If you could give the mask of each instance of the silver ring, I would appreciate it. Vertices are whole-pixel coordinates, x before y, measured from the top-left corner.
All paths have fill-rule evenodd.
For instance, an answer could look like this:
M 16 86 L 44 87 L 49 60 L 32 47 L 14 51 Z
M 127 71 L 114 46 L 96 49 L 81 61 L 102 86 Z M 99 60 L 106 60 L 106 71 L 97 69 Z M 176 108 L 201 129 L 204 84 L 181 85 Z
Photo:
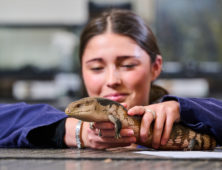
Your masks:
M 94 130 L 95 128 L 94 122 L 90 122 L 90 129 Z
M 153 115 L 153 119 L 157 118 L 156 117 L 156 112 L 152 110 L 148 109 L 145 108 L 145 112 L 148 112 L 152 114 Z
M 99 130 L 98 136 L 102 137 L 101 129 L 97 129 Z

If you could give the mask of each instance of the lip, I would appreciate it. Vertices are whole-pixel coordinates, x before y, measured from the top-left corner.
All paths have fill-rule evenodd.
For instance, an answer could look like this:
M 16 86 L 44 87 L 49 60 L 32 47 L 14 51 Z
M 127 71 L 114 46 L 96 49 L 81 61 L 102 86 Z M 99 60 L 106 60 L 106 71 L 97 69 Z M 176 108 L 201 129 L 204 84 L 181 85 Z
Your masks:
M 128 95 L 127 93 L 112 93 L 114 94 L 109 94 L 102 97 L 118 102 L 123 102 L 126 98 Z

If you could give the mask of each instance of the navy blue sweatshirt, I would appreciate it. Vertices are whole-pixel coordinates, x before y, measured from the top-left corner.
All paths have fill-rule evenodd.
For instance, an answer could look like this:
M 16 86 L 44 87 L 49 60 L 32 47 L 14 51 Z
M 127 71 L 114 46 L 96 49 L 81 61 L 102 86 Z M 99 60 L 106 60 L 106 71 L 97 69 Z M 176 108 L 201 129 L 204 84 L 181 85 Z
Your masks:
M 65 121 L 67 117 L 65 113 L 50 106 L 46 104 L 37 104 L 31 105 L 24 103 L 17 103 L 15 104 L 0 104 L 0 147 L 12 148 L 13 147 L 19 148 L 20 147 L 66 147 L 63 140 L 64 135 L 65 131 Z M 161 101 L 175 100 L 180 103 L 180 108 L 181 122 L 196 131 L 213 135 L 216 139 L 218 144 L 222 146 L 222 101 L 217 100 L 212 98 L 205 99 L 197 98 L 184 98 L 173 96 L 165 95 Z

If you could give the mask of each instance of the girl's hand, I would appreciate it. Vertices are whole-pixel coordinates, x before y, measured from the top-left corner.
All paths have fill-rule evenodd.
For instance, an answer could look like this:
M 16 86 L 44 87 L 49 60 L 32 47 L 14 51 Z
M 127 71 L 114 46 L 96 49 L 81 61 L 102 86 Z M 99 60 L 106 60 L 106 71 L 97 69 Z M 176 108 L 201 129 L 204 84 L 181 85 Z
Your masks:
M 152 145 L 153 148 L 158 148 L 160 144 L 164 145 L 168 142 L 170 135 L 174 122 L 180 122 L 179 103 L 176 101 L 168 101 L 162 103 L 154 104 L 146 106 L 136 106 L 128 110 L 128 114 L 131 115 L 143 115 L 140 132 L 140 140 L 145 143 L 148 139 L 148 134 L 150 126 L 153 121 L 155 121 L 154 124 L 153 132 Z M 155 116 L 151 113 L 154 112 Z
M 120 134 L 121 134 L 121 138 L 120 139 L 116 139 L 115 136 L 115 132 L 113 123 L 107 122 L 94 123 L 94 128 L 90 127 L 90 123 L 86 122 L 83 123 L 82 135 L 82 139 L 85 147 L 88 147 L 96 149 L 100 149 L 111 148 L 115 147 L 128 146 L 131 144 L 136 142 L 136 138 L 132 129 L 121 129 Z
M 116 139 L 115 137 L 115 133 L 114 126 L 113 124 L 109 122 L 105 122 L 95 123 L 94 124 L 93 128 L 91 127 L 89 122 L 83 122 L 82 128 L 81 132 L 82 132 L 81 136 L 82 144 L 84 147 L 88 147 L 96 149 L 102 149 L 116 147 L 124 146 L 128 146 L 136 142 L 136 138 L 132 129 L 121 129 L 120 133 L 121 137 L 120 139 Z M 64 141 L 67 146 L 70 147 L 76 147 L 75 132 L 76 127 L 78 120 L 74 118 L 68 118 L 66 119 L 65 130 Z

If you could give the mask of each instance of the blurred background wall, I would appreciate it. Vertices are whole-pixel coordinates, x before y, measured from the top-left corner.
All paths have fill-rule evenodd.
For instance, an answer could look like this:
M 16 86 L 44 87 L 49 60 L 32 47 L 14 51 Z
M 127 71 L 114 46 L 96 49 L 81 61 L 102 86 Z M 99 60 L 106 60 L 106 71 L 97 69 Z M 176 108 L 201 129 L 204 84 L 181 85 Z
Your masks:
M 62 0 L 0 0 L 0 102 L 5 103 L 23 101 L 31 103 L 37 103 L 42 102 L 51 104 L 62 109 L 71 101 L 82 97 L 82 88 L 78 58 L 79 35 L 82 29 L 89 19 L 99 14 L 101 11 L 112 8 L 121 8 L 131 10 L 143 17 L 151 27 L 157 38 L 164 60 L 164 68 L 160 78 L 155 83 L 166 87 L 171 94 L 189 97 L 214 97 L 222 99 L 222 30 L 222 1 L 216 0 L 181 0 L 177 1 L 173 0 Z

